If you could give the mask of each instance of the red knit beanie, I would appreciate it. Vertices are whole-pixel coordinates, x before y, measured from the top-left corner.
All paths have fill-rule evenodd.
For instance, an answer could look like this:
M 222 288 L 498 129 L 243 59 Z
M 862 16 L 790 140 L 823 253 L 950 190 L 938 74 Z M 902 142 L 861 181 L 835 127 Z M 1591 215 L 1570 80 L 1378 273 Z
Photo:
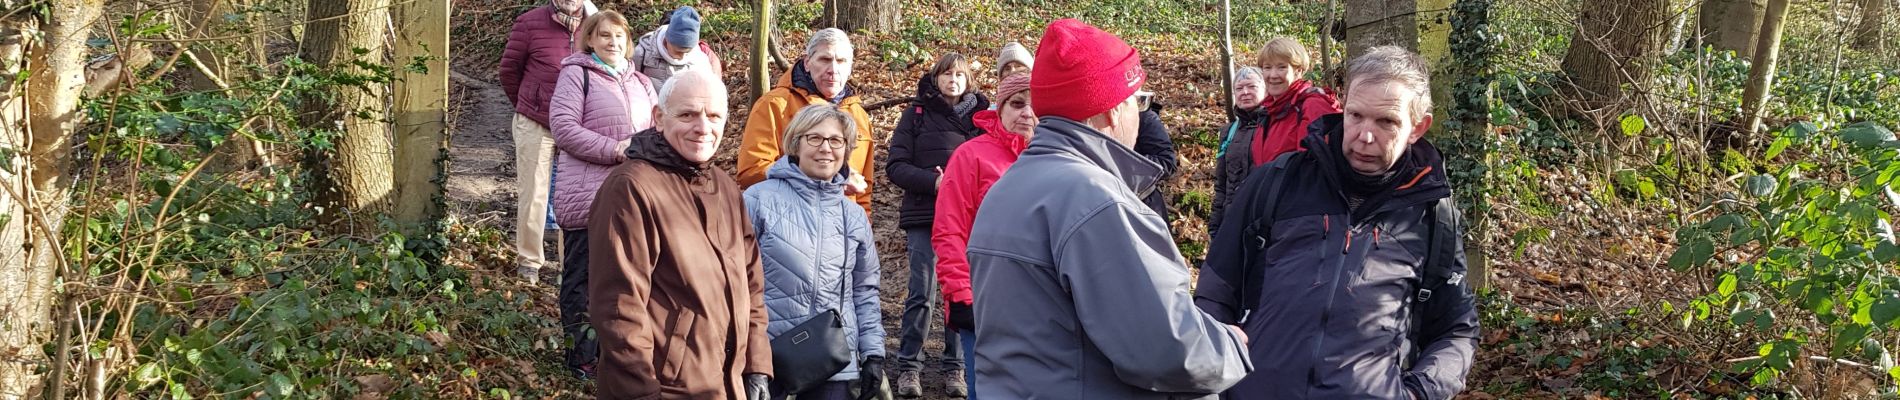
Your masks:
M 1036 70 L 1031 74 L 1031 99 L 1038 115 L 1062 117 L 1078 121 L 1106 112 L 1132 96 L 1145 82 L 1146 77 L 1136 50 L 1118 37 L 1075 19 L 1064 19 L 1053 22 L 1045 31 L 1035 57 Z

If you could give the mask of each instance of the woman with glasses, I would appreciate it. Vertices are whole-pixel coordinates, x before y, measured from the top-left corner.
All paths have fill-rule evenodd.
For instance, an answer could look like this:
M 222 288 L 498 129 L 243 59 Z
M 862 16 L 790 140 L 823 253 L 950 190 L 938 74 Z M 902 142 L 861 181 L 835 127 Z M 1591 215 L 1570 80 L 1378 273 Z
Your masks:
M 849 399 L 853 390 L 890 399 L 881 364 L 885 354 L 879 299 L 879 260 L 865 210 L 844 194 L 849 174 L 846 166 L 857 140 L 856 121 L 848 112 L 826 103 L 803 107 L 787 125 L 781 142 L 783 156 L 768 169 L 766 180 L 745 190 L 744 201 L 759 242 L 765 283 L 763 295 L 769 317 L 767 336 L 774 338 L 828 310 L 838 311 L 855 356 L 854 362 L 830 378 L 827 384 L 798 393 L 786 393 L 774 386 L 773 399 L 794 395 L 800 399 Z

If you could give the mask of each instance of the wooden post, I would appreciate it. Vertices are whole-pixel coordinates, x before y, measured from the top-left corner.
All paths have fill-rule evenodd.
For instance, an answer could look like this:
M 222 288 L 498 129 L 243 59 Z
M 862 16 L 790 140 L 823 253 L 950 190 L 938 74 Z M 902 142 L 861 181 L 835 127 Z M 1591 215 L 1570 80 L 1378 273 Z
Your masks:
M 769 62 L 772 55 L 769 44 L 771 40 L 773 27 L 773 0 L 758 0 L 755 21 L 753 39 L 753 49 L 751 57 L 750 83 L 751 93 L 755 100 L 763 96 L 772 86 Z
M 1222 44 L 1223 68 L 1222 74 L 1224 91 L 1222 97 L 1222 104 L 1226 105 L 1226 111 L 1229 121 L 1237 120 L 1238 116 L 1235 111 L 1236 107 L 1233 103 L 1234 77 L 1235 69 L 1233 38 L 1232 40 L 1231 0 L 1222 0 L 1221 15 L 1223 34 Z
M 1744 95 L 1744 111 L 1748 113 L 1746 128 L 1751 140 L 1759 133 L 1769 94 L 1773 84 L 1773 77 L 1778 59 L 1778 54 L 1785 25 L 1785 18 L 1789 4 L 1789 0 L 1770 0 L 1768 8 L 1762 23 L 1762 35 L 1758 41 Z
M 450 0 L 413 0 L 396 3 L 393 12 L 398 32 L 394 60 L 399 67 L 394 100 L 396 198 L 393 217 L 398 221 L 413 227 L 438 219 L 442 211 L 443 185 L 446 169 L 448 141 L 446 111 L 449 86 L 448 50 Z M 421 71 L 407 69 L 411 64 L 423 66 Z

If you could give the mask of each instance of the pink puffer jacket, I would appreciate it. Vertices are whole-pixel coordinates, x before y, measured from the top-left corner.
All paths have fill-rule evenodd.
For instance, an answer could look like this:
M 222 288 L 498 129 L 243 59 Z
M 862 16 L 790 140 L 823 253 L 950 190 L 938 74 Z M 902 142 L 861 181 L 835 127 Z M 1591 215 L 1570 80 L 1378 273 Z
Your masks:
M 591 54 L 577 52 L 565 58 L 550 104 L 549 120 L 558 154 L 552 197 L 557 223 L 564 230 L 586 229 L 590 210 L 596 192 L 609 170 L 627 159 L 624 142 L 636 133 L 654 126 L 652 111 L 656 103 L 657 94 L 649 79 L 631 68 L 632 64 L 617 77 L 597 62 Z

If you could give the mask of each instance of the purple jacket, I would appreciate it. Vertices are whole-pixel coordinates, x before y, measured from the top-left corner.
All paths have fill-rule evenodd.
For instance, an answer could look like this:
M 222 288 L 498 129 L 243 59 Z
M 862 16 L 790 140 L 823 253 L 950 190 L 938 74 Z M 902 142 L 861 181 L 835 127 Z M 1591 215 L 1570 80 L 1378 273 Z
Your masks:
M 515 111 L 545 126 L 549 126 L 549 101 L 554 91 L 556 78 L 560 73 L 563 59 L 574 52 L 571 45 L 572 35 L 566 26 L 553 20 L 553 6 L 543 6 L 532 9 L 517 18 L 508 37 L 498 69 L 499 80 L 508 98 L 514 105 Z
M 565 230 L 586 229 L 591 206 L 597 190 L 610 169 L 626 160 L 624 142 L 634 134 L 654 126 L 652 111 L 656 104 L 657 93 L 648 78 L 629 67 L 617 77 L 610 73 L 589 54 L 576 52 L 564 59 L 549 107 L 549 121 L 558 154 L 555 167 L 559 172 L 554 181 L 552 197 L 557 223 Z

